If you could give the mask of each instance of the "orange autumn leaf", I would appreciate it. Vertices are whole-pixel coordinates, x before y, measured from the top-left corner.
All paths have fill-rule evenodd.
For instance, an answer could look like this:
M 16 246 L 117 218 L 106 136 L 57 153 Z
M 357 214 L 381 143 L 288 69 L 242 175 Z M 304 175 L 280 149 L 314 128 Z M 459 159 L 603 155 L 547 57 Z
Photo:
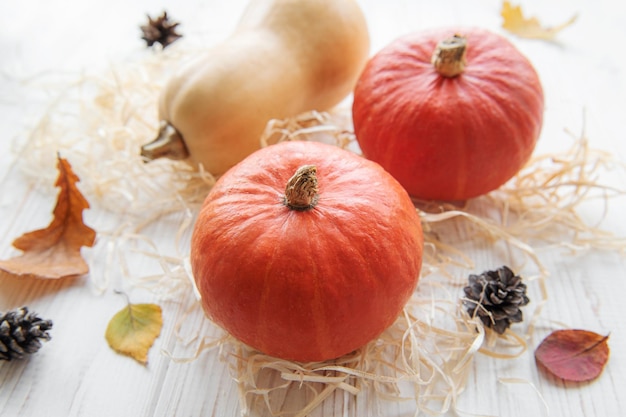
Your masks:
M 553 40 L 557 33 L 566 27 L 574 23 L 577 18 L 577 15 L 572 16 L 569 20 L 559 25 L 551 27 L 544 27 L 537 18 L 533 17 L 529 18 L 525 17 L 520 6 L 512 6 L 509 1 L 504 1 L 502 5 L 501 14 L 503 20 L 502 27 L 512 33 L 521 37 L 548 40 Z
M 551 374 L 563 380 L 581 382 L 593 380 L 599 376 L 609 358 L 608 336 L 604 336 L 590 331 L 574 329 L 554 331 L 541 342 L 535 352 L 535 357 L 538 364 Z
M 18 277 L 29 276 L 46 279 L 55 279 L 85 274 L 90 270 L 79 252 L 82 246 L 93 246 L 96 234 L 94 230 L 83 223 L 82 212 L 89 207 L 88 202 L 76 187 L 79 178 L 75 175 L 69 163 L 59 156 L 57 166 L 59 173 L 55 186 L 60 188 L 56 205 L 53 212 L 53 221 L 45 228 L 29 232 L 14 240 L 13 246 L 24 253 L 8 260 L 0 260 L 0 270 Z

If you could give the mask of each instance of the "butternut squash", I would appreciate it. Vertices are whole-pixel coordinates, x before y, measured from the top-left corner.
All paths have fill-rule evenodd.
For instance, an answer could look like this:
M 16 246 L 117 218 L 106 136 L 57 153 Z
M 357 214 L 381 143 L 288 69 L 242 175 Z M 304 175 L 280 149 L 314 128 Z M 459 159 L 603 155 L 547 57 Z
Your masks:
M 156 140 L 142 147 L 141 153 L 146 161 L 162 157 L 187 160 L 195 166 L 200 164 L 209 172 L 219 176 L 260 147 L 260 138 L 269 120 L 291 117 L 306 111 L 330 109 L 350 94 L 368 57 L 370 41 L 365 17 L 355 0 L 252 0 L 248 5 L 233 34 L 223 42 L 173 75 L 164 88 L 159 99 L 160 131 Z

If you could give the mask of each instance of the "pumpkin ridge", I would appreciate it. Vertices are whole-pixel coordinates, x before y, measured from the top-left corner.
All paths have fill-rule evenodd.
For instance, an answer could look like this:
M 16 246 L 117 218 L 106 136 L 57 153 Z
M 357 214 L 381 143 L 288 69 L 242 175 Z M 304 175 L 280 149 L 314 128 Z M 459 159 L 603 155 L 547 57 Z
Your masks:
M 490 115 L 497 111 L 500 115 L 491 118 L 495 120 L 515 120 L 515 126 L 525 126 L 539 124 L 536 115 L 527 109 L 537 107 L 528 105 L 529 97 L 527 94 L 520 94 L 519 91 L 524 91 L 522 88 L 522 82 L 504 82 L 501 77 L 491 74 L 488 79 L 477 79 L 481 85 L 477 83 L 468 83 L 468 87 L 473 88 L 473 93 L 475 98 L 481 97 L 484 102 L 488 102 Z M 507 137 L 501 139 L 515 143 L 516 148 L 516 152 L 509 152 L 504 158 L 503 165 L 510 165 L 513 155 L 519 155 L 520 161 L 514 161 L 516 165 L 529 157 L 525 151 L 529 147 L 524 143 L 526 138 L 534 138 L 535 142 L 538 136 L 536 132 L 520 135 L 510 130 L 511 123 L 500 126 L 510 133 Z M 496 89 L 486 88 L 483 86 L 495 83 L 502 86 L 497 91 L 506 91 L 510 94 L 501 93 L 496 95 Z M 510 95 L 515 95 L 516 100 L 510 100 Z M 541 119 L 541 113 L 537 112 L 537 113 Z M 520 88 L 515 88 L 519 85 Z
M 277 255 L 278 247 L 276 245 L 272 254 L 272 256 L 268 256 L 267 262 L 264 269 L 262 289 L 260 296 L 260 300 L 257 314 L 258 320 L 256 320 L 256 338 L 251 344 L 257 346 L 261 349 L 265 349 L 265 346 L 258 346 L 260 340 L 267 340 L 268 336 L 272 337 L 271 321 L 266 319 L 265 320 L 266 314 L 264 311 L 266 306 L 271 305 L 271 285 L 268 284 L 272 278 L 273 267 L 276 259 L 278 259 Z
M 471 41 L 472 45 L 468 47 L 468 68 L 478 68 L 483 69 L 487 66 L 491 72 L 500 69 L 508 70 L 513 66 L 517 66 L 518 61 L 509 57 L 513 54 L 517 55 L 517 50 L 511 45 L 507 39 L 503 38 L 498 35 L 491 39 L 487 39 L 482 36 L 476 36 L 475 33 Z
M 510 142 L 515 144 L 515 149 L 513 152 L 509 147 L 504 148 L 496 143 L 491 144 L 493 150 L 489 156 L 489 160 L 483 161 L 474 161 L 470 162 L 478 165 L 485 164 L 491 165 L 491 169 L 487 170 L 481 179 L 491 188 L 495 188 L 501 185 L 500 180 L 494 177 L 489 173 L 507 171 L 512 171 L 513 167 L 517 165 L 517 160 L 512 161 L 515 155 L 519 155 L 524 148 L 520 141 L 520 136 L 511 131 L 510 124 L 500 122 L 504 120 L 518 119 L 516 111 L 506 104 L 508 100 L 503 100 L 502 94 L 496 94 L 496 91 L 484 87 L 486 83 L 482 79 L 477 83 L 468 83 L 466 88 L 471 89 L 475 108 L 481 113 L 480 122 L 474 122 L 470 126 L 482 126 L 487 125 L 489 130 L 493 130 L 497 129 L 502 131 L 502 135 L 497 142 Z M 506 149 L 506 154 L 498 155 L 500 149 Z M 477 133 L 472 133 L 472 136 L 477 136 Z M 490 117 L 484 117 L 487 113 Z
M 310 298 L 308 302 L 295 305 L 293 315 L 304 321 L 311 321 L 305 326 L 308 330 L 300 335 L 301 330 L 293 329 L 289 337 L 302 338 L 308 340 L 307 347 L 312 357 L 324 357 L 329 355 L 333 350 L 328 336 L 333 334 L 327 319 L 327 310 L 322 295 L 322 286 L 325 276 L 320 273 L 318 262 L 307 262 L 307 275 L 313 278 L 313 287 L 300 292 Z M 265 268 L 263 289 L 258 316 L 258 340 L 267 340 L 276 337 L 276 322 L 275 317 L 267 312 L 276 302 L 270 290 L 272 286 L 268 285 L 280 271 L 274 271 L 275 260 L 289 258 L 287 254 L 292 247 L 292 239 L 276 237 L 272 239 L 279 243 L 275 245 L 272 253 L 268 258 L 269 262 Z M 271 230 L 276 234 L 284 236 L 292 233 L 302 234 L 306 236 L 315 236 L 317 231 L 323 232 L 323 230 L 314 230 L 322 221 L 319 206 L 314 207 L 309 210 L 294 210 L 284 205 L 281 200 L 280 207 L 281 212 L 275 214 L 275 226 Z M 326 250 L 322 247 L 315 245 L 316 240 L 312 238 L 301 240 L 308 246 L 298 248 L 302 253 L 307 254 L 306 259 L 315 258 L 320 258 Z M 259 349 L 280 356 L 284 355 L 289 356 L 294 354 L 287 350 L 279 352 L 262 344 L 258 344 Z M 288 282 L 284 286 L 298 286 L 298 283 Z M 284 324 L 285 328 L 291 326 L 287 320 Z
M 251 260 L 262 259 L 267 262 L 268 258 L 259 253 L 261 247 L 268 247 L 263 242 L 271 241 L 275 230 L 260 226 L 270 224 L 269 219 L 275 218 L 282 207 L 279 200 L 263 209 L 239 211 L 234 217 L 230 209 L 232 201 L 240 201 L 249 195 L 244 187 L 236 187 L 217 196 L 213 202 L 211 214 L 202 213 L 204 218 L 210 219 L 208 224 L 203 225 L 203 229 L 210 230 L 209 239 L 220 239 L 221 244 L 217 244 L 215 248 L 217 252 L 210 255 L 217 261 L 237 265 L 237 275 L 246 274 L 250 277 L 240 277 L 236 280 L 239 284 L 252 285 L 256 288 L 260 287 L 258 274 L 253 271 L 248 264 Z M 266 321 L 261 319 L 256 321 L 256 329 L 244 337 L 238 331 L 236 335 L 249 344 L 254 345 L 262 331 L 268 331 L 259 326 Z M 264 199 L 259 197 L 252 207 L 261 208 L 267 204 Z M 261 287 L 266 288 L 267 273 L 263 277 L 264 283 Z M 248 250 L 245 252 L 234 252 L 242 248 Z M 236 259 L 246 260 L 243 264 Z M 270 257 L 272 263 L 276 257 Z M 263 312 L 259 311 L 258 314 L 262 317 Z M 266 298 L 272 295 L 267 293 Z M 224 254 L 227 258 L 221 258 Z M 245 242 L 241 241 L 245 237 Z
M 433 88 L 426 88 L 427 94 L 420 100 L 411 101 L 406 98 L 403 92 L 404 88 L 411 88 L 419 91 L 424 89 L 420 86 L 414 86 L 415 80 L 419 81 L 423 77 L 418 77 L 414 74 L 398 75 L 398 68 L 383 71 L 383 79 L 387 77 L 387 73 L 393 73 L 392 77 L 403 77 L 410 86 L 398 83 L 387 85 L 378 82 L 374 89 L 385 88 L 385 95 L 376 95 L 380 100 L 365 105 L 364 109 L 371 107 L 377 109 L 386 109 L 386 113 L 390 120 L 387 130 L 402 130 L 406 119 L 410 115 L 419 115 L 428 104 L 430 96 L 433 92 Z M 396 169 L 397 165 L 394 160 L 394 155 L 399 154 L 394 150 L 399 146 L 399 141 L 387 139 L 386 131 L 375 135 L 377 139 L 361 143 L 363 153 L 367 157 L 377 156 L 379 163 L 395 175 L 399 174 Z M 438 78 L 434 76 L 430 78 L 429 84 L 436 83 Z M 411 136 L 410 141 L 419 140 Z M 355 131 L 358 139 L 360 131 Z M 366 113 L 371 114 L 372 110 L 368 109 Z M 388 136 L 393 138 L 396 134 Z
M 354 265 L 354 260 L 358 257 L 359 267 L 363 269 L 362 271 L 352 270 L 349 275 L 343 275 L 340 285 L 340 290 L 349 289 L 354 285 L 350 277 L 355 274 L 359 273 L 358 278 L 352 278 L 359 283 L 359 287 L 368 287 L 377 286 L 378 283 L 371 279 L 377 276 L 373 267 L 362 252 L 360 245 L 355 247 L 354 242 L 347 234 L 341 232 L 342 227 L 338 226 L 339 221 L 335 217 L 325 216 L 325 220 L 322 224 L 318 224 L 319 231 L 325 233 L 327 242 L 330 242 L 326 245 L 332 249 L 336 257 L 350 257 L 350 263 Z M 329 335 L 335 334 L 337 336 L 345 337 L 345 333 L 349 333 L 352 329 L 348 328 L 345 332 L 329 331 Z M 322 303 L 325 309 L 336 310 L 337 306 L 333 303 Z M 321 265 L 323 269 L 328 268 L 329 262 L 325 265 Z M 328 230 L 331 226 L 335 232 L 331 233 Z M 332 268 L 324 273 L 327 274 L 333 272 Z M 377 335 L 369 335 L 368 340 Z M 360 346 L 354 346 L 355 349 Z M 344 352 L 345 355 L 350 352 Z M 364 281 L 365 277 L 368 280 Z M 341 250 L 334 249 L 341 248 Z M 345 309 L 345 307 L 340 308 Z
M 342 222 L 335 217 L 328 214 L 324 215 L 325 221 L 317 225 L 319 233 L 327 232 L 328 227 L 332 226 L 335 231 L 332 236 L 337 239 L 338 244 L 328 245 L 334 248 L 340 247 L 342 248 L 349 247 L 356 248 L 354 244 L 345 233 L 342 232 L 343 227 L 338 226 L 339 223 L 345 224 L 348 222 Z M 367 262 L 367 259 L 364 255 L 361 250 L 356 250 L 352 252 L 359 256 L 362 265 L 366 265 L 370 268 L 366 271 L 369 272 L 368 276 L 374 275 L 371 263 Z M 350 211 L 341 209 L 343 211 L 351 215 Z M 370 234 L 364 234 L 364 236 L 371 238 Z M 333 207 L 333 210 L 340 210 L 338 207 Z M 362 247 L 359 244 L 359 249 Z
M 332 343 L 328 336 L 333 334 L 332 328 L 330 327 L 330 323 L 327 318 L 328 316 L 322 294 L 322 285 L 325 280 L 325 276 L 319 268 L 317 262 L 312 263 L 314 282 L 314 287 L 312 303 L 312 319 L 314 320 L 315 338 L 316 343 L 315 346 L 317 350 L 317 356 L 326 357 L 333 352 Z M 320 249 L 313 250 L 314 243 L 317 242 L 313 239 L 308 239 L 307 242 L 309 245 L 309 253 L 315 252 L 316 258 L 319 258 L 319 253 L 317 253 Z M 319 220 L 312 223 L 319 224 Z M 325 251 L 325 247 L 320 250 Z
M 325 220 L 316 222 L 319 232 L 325 234 L 325 239 L 329 242 L 326 246 L 330 248 L 338 256 L 346 256 L 351 258 L 350 264 L 354 264 L 355 259 L 363 270 L 357 271 L 353 269 L 352 274 L 359 273 L 359 278 L 353 278 L 359 282 L 358 288 L 370 287 L 373 291 L 368 298 L 368 309 L 374 309 L 373 312 L 380 312 L 380 304 L 371 302 L 376 298 L 380 298 L 380 289 L 386 289 L 388 285 L 386 272 L 382 272 L 376 265 L 383 265 L 385 261 L 378 262 L 372 261 L 373 251 L 377 251 L 384 243 L 372 238 L 372 235 L 365 230 L 361 229 L 356 230 L 352 228 L 354 223 L 342 216 L 335 215 L 340 211 L 350 216 L 358 216 L 353 213 L 360 211 L 358 206 L 353 205 L 348 208 L 341 205 L 327 206 L 329 201 L 325 200 L 325 204 L 316 206 L 316 210 Z M 399 254 L 400 249 L 406 242 L 395 244 L 393 240 L 397 238 L 390 226 L 393 222 L 390 217 L 380 214 L 367 216 L 370 218 L 378 218 L 382 216 L 383 220 L 370 227 L 378 233 L 383 233 L 382 237 L 389 246 L 382 250 L 384 260 L 390 254 Z M 396 319 L 399 312 L 394 312 L 393 317 L 383 317 L 374 313 L 379 323 L 386 322 L 386 326 Z M 351 279 L 341 287 L 350 289 L 352 285 Z M 393 207 L 400 201 L 383 203 Z M 365 200 L 375 198 L 367 195 L 363 197 Z M 375 334 L 371 334 L 370 338 L 376 337 L 382 330 Z M 366 184 L 361 185 L 366 189 L 362 193 L 367 194 Z M 360 194 L 358 188 L 350 191 Z M 366 206 L 368 212 L 374 209 L 370 206 Z M 335 309 L 335 305 L 330 304 L 328 308 Z M 342 248 L 341 252 L 334 248 Z M 333 232 L 328 232 L 332 226 Z M 389 316 L 389 310 L 384 313 Z M 371 295 L 378 295 L 373 299 Z
M 410 125 L 410 121 L 413 117 L 427 120 L 429 124 L 433 120 L 432 113 L 432 107 L 434 102 L 438 101 L 438 85 L 449 80 L 444 79 L 433 72 L 433 76 L 423 83 L 426 87 L 418 86 L 414 88 L 421 92 L 420 99 L 411 101 L 405 100 L 388 107 L 387 113 L 391 118 L 389 130 L 403 132 L 402 136 L 406 138 L 405 140 L 386 140 L 385 151 L 380 158 L 380 162 L 383 166 L 387 166 L 389 171 L 399 178 L 403 178 L 412 175 L 401 170 L 402 164 L 397 163 L 397 155 L 410 155 L 421 149 L 422 138 L 419 132 L 413 129 L 409 130 L 405 129 L 405 126 Z M 388 104 L 381 103 L 381 109 L 385 108 Z M 399 135 L 395 133 L 389 137 L 398 137 Z M 396 150 L 399 146 L 402 150 L 401 152 Z
M 299 221 L 292 218 L 303 213 L 290 210 L 280 204 L 285 211 L 272 216 L 269 222 L 259 223 L 259 229 L 261 224 L 265 224 L 265 233 L 258 234 L 260 237 L 274 243 L 270 254 L 257 253 L 255 249 L 250 256 L 256 265 L 265 261 L 261 281 L 258 308 L 256 314 L 249 314 L 248 320 L 255 323 L 253 334 L 235 335 L 262 352 L 274 355 L 292 355 L 289 351 L 281 351 L 273 345 L 263 342 L 274 339 L 286 342 L 284 333 L 290 333 L 291 328 L 288 320 L 277 323 L 274 311 L 277 303 L 284 305 L 288 304 L 290 300 L 281 301 L 280 291 L 276 293 L 274 284 L 281 275 L 285 279 L 294 277 L 284 277 L 281 270 L 280 260 L 289 257 L 289 251 L 292 247 L 290 239 L 278 237 L 294 233 L 294 229 L 303 230 L 299 227 Z M 297 310 L 291 315 L 300 317 L 305 306 L 297 305 Z M 286 330 L 280 335 L 276 334 L 276 325 Z M 288 287 L 295 284 L 283 281 L 282 288 Z M 290 337 L 298 338 L 298 333 L 291 333 Z M 250 243 L 251 247 L 255 247 L 254 243 Z M 253 271 L 253 275 L 259 273 Z

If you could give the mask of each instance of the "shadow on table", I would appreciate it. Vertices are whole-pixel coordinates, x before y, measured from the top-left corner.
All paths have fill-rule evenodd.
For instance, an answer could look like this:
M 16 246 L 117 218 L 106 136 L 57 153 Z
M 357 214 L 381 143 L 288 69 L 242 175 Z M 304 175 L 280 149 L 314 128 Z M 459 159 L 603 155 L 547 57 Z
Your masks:
M 0 272 L 0 311 L 29 304 L 39 299 L 52 295 L 79 284 L 83 282 L 80 276 L 70 277 L 59 279 L 43 279 L 30 276 L 17 276 L 1 271 Z

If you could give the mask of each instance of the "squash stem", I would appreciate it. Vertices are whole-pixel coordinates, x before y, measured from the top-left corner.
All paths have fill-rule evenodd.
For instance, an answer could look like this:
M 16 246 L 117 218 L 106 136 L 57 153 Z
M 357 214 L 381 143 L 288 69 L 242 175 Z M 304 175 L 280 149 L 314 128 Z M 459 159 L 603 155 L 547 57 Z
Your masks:
M 438 73 L 445 77 L 451 78 L 460 75 L 464 70 L 466 63 L 466 57 L 467 41 L 465 37 L 455 34 L 454 36 L 439 42 L 432 56 L 431 61 Z
M 141 147 L 141 155 L 144 159 L 144 162 L 148 162 L 160 158 L 165 157 L 174 160 L 181 160 L 189 157 L 189 153 L 181 135 L 172 125 L 165 121 L 161 121 L 160 131 L 156 139 L 151 142 L 146 144 Z
M 299 167 L 293 176 L 288 180 L 285 191 L 284 200 L 284 204 L 291 209 L 296 210 L 303 211 L 311 209 L 315 206 L 319 198 L 318 189 L 318 185 L 316 173 L 316 166 L 312 165 L 304 165 Z

